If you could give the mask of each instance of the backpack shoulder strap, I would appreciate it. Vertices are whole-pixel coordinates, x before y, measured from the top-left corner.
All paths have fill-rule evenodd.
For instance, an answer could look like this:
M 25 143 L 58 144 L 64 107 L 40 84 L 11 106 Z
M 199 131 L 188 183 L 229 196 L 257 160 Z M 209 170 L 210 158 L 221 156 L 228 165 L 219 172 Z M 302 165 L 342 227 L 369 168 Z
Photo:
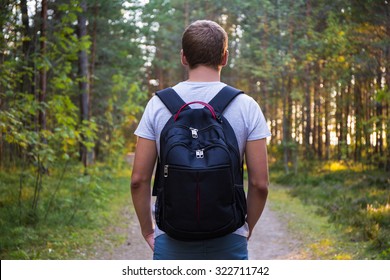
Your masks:
M 185 103 L 173 88 L 169 87 L 162 90 L 158 91 L 155 93 L 160 99 L 172 114 L 176 114 L 179 110 Z
M 214 110 L 220 114 L 224 113 L 223 112 L 233 99 L 240 94 L 245 93 L 242 91 L 228 85 L 221 89 L 221 90 L 209 103 L 214 109 Z
M 175 115 L 185 103 L 173 88 L 169 87 L 162 90 L 157 91 L 154 95 L 158 96 L 163 103 L 171 113 L 173 115 Z M 159 186 L 159 182 L 160 180 L 159 176 L 161 168 L 160 163 L 161 162 L 157 161 L 157 164 L 153 186 L 152 193 L 153 196 L 157 196 L 157 190 Z

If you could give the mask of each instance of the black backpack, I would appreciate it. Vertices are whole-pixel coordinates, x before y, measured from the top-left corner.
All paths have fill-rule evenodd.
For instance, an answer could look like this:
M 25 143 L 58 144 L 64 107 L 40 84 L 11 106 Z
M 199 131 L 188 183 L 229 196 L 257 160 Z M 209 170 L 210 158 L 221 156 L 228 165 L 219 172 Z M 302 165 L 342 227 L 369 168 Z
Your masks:
M 243 185 L 243 167 L 235 134 L 232 128 L 222 113 L 228 105 L 241 91 L 226 85 L 208 104 L 200 101 L 191 102 L 186 104 L 172 88 L 167 88 L 156 93 L 172 114 L 161 133 L 160 140 L 160 154 L 157 165 L 153 190 L 153 195 L 157 196 L 156 203 L 155 216 L 158 227 L 173 238 L 186 241 L 207 239 L 220 237 L 233 232 L 245 223 L 246 213 L 246 200 Z M 188 106 L 194 103 L 199 103 L 205 106 L 201 109 L 192 109 Z

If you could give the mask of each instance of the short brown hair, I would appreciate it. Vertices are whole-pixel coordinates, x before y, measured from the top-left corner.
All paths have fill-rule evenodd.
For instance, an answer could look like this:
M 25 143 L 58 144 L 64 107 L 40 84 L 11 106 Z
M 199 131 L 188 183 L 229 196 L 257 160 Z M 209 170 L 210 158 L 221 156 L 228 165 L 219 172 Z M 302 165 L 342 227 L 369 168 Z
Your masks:
M 185 30 L 182 37 L 182 49 L 190 68 L 193 69 L 200 65 L 210 66 L 217 69 L 221 66 L 224 54 L 226 53 L 228 45 L 228 37 L 226 32 L 220 25 L 215 22 L 207 20 L 198 20 L 189 25 Z

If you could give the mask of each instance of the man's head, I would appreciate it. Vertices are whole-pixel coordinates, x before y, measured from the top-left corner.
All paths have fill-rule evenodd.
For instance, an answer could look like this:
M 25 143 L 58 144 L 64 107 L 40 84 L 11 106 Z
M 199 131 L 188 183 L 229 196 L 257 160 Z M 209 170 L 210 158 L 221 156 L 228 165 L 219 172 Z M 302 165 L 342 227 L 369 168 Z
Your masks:
M 200 65 L 211 67 L 217 70 L 226 63 L 227 57 L 228 38 L 227 34 L 223 28 L 215 22 L 206 20 L 198 20 L 187 27 L 184 32 L 182 38 L 182 51 L 186 61 L 190 69 L 194 69 Z

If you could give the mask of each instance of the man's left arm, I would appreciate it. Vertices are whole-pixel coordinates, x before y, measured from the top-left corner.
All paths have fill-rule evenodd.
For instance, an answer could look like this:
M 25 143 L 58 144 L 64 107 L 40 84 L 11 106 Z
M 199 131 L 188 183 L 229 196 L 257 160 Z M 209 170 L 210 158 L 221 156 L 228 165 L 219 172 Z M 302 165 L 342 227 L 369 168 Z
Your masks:
M 137 143 L 131 181 L 131 193 L 134 206 L 140 225 L 142 234 L 145 239 L 153 251 L 154 249 L 154 237 L 153 239 L 154 227 L 152 214 L 151 195 L 151 181 L 157 156 L 156 144 L 155 141 L 139 137 Z

